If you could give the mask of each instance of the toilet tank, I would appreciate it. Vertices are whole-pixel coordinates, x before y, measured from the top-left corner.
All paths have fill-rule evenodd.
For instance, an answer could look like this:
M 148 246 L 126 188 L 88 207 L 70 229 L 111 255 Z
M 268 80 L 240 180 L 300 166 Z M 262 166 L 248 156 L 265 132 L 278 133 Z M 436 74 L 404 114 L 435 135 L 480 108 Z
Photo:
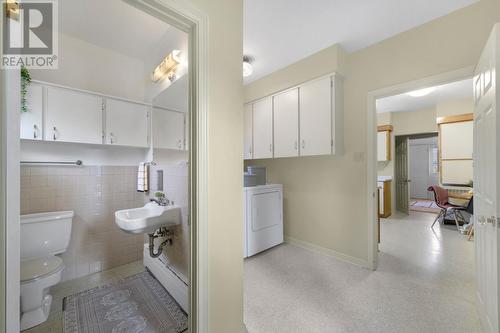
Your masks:
M 51 254 L 53 255 L 65 252 L 69 243 L 71 234 L 72 220 L 74 215 L 74 211 L 61 211 L 55 212 L 38 213 L 25 215 L 21 215 L 20 221 L 21 243 L 20 250 L 21 260 L 45 256 Z

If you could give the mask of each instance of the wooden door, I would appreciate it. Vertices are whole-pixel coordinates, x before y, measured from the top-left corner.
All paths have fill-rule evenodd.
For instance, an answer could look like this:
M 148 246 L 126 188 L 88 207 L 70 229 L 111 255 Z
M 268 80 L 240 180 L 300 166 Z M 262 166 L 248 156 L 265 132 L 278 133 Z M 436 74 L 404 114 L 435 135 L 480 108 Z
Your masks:
M 300 114 L 300 155 L 304 156 L 331 154 L 333 142 L 332 131 L 332 82 L 330 77 L 328 77 L 305 84 L 299 88 Z
M 273 131 L 272 98 L 268 97 L 253 104 L 253 159 L 273 158 Z
M 106 101 L 106 124 L 105 143 L 108 144 L 139 147 L 148 147 L 148 129 L 149 125 L 148 112 L 148 107 L 144 105 L 125 101 L 107 98 Z
M 396 137 L 396 152 L 395 169 L 396 191 L 396 209 L 404 213 L 409 214 L 409 202 L 410 192 L 409 185 L 410 181 L 409 166 L 409 137 Z
M 299 155 L 299 114 L 298 93 L 298 89 L 293 89 L 272 97 L 274 98 L 273 105 L 274 133 L 274 157 L 291 157 Z
M 103 101 L 100 96 L 58 87 L 47 87 L 47 108 L 45 114 L 44 139 L 48 141 L 55 141 L 85 143 L 102 144 L 102 136 L 103 132 L 102 119 L 102 106 Z
M 493 30 L 482 53 L 473 78 L 475 106 L 474 113 L 474 155 L 474 200 L 476 271 L 477 305 L 484 332 L 499 332 L 499 309 L 498 242 L 498 225 L 499 208 L 498 197 L 499 181 L 498 150 L 499 146 L 498 131 L 500 124 L 500 117 L 497 117 L 499 80 L 495 72 L 500 66 L 500 24 L 497 24 Z

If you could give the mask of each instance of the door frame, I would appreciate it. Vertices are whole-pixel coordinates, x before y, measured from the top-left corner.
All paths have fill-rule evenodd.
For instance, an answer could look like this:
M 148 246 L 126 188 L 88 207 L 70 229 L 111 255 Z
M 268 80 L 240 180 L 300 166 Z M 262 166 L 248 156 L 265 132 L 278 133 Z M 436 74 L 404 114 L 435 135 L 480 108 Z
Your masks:
M 367 95 L 367 124 L 366 130 L 367 136 L 366 140 L 367 150 L 367 158 L 366 169 L 367 185 L 366 198 L 367 206 L 366 208 L 368 232 L 368 262 L 371 269 L 376 270 L 378 262 L 378 253 L 377 202 L 376 198 L 377 180 L 377 133 L 376 110 L 376 100 L 380 98 L 401 94 L 431 86 L 440 85 L 473 77 L 474 66 L 469 66 L 455 70 L 403 83 L 371 91 Z
M 189 78 L 190 160 L 189 175 L 190 231 L 189 304 L 189 332 L 208 332 L 208 166 L 209 78 L 208 62 L 209 54 L 208 15 L 186 2 L 171 0 L 122 0 L 125 2 L 187 33 L 189 40 Z M 19 272 L 20 268 L 19 249 L 20 230 L 19 225 L 20 148 L 19 137 L 19 112 L 8 112 L 8 110 L 20 110 L 19 89 L 11 89 L 19 84 L 19 70 L 0 70 L 0 151 L 1 155 L 0 168 L 0 249 L 0 323 L 0 332 L 19 332 Z M 0 10 L 1 16 L 0 23 L 4 18 L 4 12 Z

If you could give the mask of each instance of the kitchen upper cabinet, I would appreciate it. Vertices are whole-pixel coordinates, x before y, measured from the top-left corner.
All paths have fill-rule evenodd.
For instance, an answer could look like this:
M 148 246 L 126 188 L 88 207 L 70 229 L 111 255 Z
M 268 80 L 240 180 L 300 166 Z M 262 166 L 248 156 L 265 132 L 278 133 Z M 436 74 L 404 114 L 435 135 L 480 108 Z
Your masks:
M 148 108 L 146 105 L 125 101 L 115 99 L 107 98 L 105 102 L 105 114 L 106 124 L 105 143 L 110 144 L 126 146 L 143 147 L 148 147 L 148 128 L 149 124 L 148 113 Z
M 42 121 L 43 107 L 43 96 L 44 90 L 43 86 L 32 82 L 27 88 L 26 101 L 26 105 L 27 109 L 26 112 L 22 112 L 20 118 L 20 139 L 42 140 L 42 135 L 43 125 Z
M 153 147 L 156 148 L 180 150 L 184 150 L 184 132 L 185 128 L 184 117 L 185 114 L 180 112 L 172 111 L 156 107 L 153 107 L 152 129 L 153 135 Z
M 328 77 L 307 83 L 299 87 L 300 119 L 300 155 L 305 156 L 331 154 L 333 145 L 332 128 L 332 100 L 332 79 Z
M 99 96 L 87 93 L 57 87 L 47 86 L 47 97 L 44 127 L 44 139 L 48 141 L 75 142 L 82 143 L 101 144 L 103 128 L 102 121 L 102 114 L 103 98 Z
M 299 155 L 299 110 L 298 89 L 293 89 L 274 96 L 273 107 L 274 131 L 274 157 L 291 157 Z
M 252 137 L 253 137 L 252 133 L 253 127 L 252 125 L 253 121 L 252 111 L 253 109 L 252 104 L 246 104 L 244 107 L 244 159 L 252 159 L 253 157 Z
M 267 97 L 253 104 L 253 126 L 252 130 L 253 136 L 253 159 L 273 158 L 273 112 L 272 97 Z
M 378 126 L 377 141 L 377 161 L 391 161 L 391 136 L 392 126 L 390 125 Z

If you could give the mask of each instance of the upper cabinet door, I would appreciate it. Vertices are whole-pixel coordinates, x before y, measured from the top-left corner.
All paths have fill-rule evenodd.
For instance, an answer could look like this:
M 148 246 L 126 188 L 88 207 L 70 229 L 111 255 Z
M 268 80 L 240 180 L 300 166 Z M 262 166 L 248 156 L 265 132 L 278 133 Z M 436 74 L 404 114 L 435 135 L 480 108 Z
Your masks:
M 47 107 L 45 115 L 44 139 L 48 141 L 76 142 L 81 143 L 102 144 L 102 98 L 92 94 L 55 87 L 48 86 L 47 89 Z
M 148 107 L 144 105 L 136 103 L 113 99 L 107 98 L 106 101 L 106 124 L 105 143 L 125 146 L 144 147 L 148 147 Z
M 389 160 L 388 155 L 390 152 L 388 149 L 389 132 L 387 131 L 381 131 L 377 132 L 377 161 L 387 161 Z
M 180 150 L 184 150 L 184 132 L 185 126 L 184 122 L 185 114 L 180 112 L 171 111 L 154 107 L 153 112 L 152 124 L 153 130 L 153 147 L 158 148 Z
M 26 101 L 26 105 L 27 109 L 26 112 L 22 112 L 20 118 L 21 123 L 20 132 L 20 139 L 42 140 L 42 131 L 43 95 L 43 86 L 35 83 L 31 83 L 27 88 Z
M 252 104 L 248 104 L 244 105 L 244 159 L 252 159 L 253 157 L 253 151 L 252 140 L 253 138 L 252 131 L 253 125 L 252 127 L 253 122 L 252 111 Z
M 305 84 L 299 88 L 300 100 L 300 155 L 304 156 L 328 154 L 332 154 L 332 96 L 331 77 L 321 79 Z
M 269 158 L 273 158 L 273 121 L 272 98 L 268 97 L 253 104 L 253 159 Z
M 299 112 L 298 89 L 294 89 L 274 96 L 273 108 L 274 128 L 274 157 L 290 157 L 299 155 Z

